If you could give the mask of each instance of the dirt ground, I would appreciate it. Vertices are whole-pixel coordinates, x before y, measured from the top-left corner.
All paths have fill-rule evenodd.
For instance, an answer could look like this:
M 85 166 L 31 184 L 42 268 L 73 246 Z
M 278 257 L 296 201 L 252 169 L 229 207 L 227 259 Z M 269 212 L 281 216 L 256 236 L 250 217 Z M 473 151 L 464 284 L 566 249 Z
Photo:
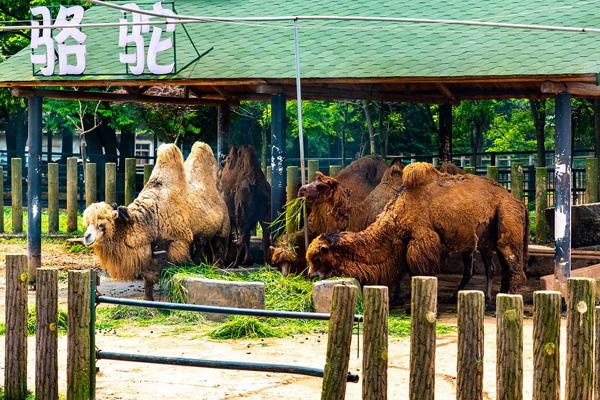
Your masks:
M 97 399 L 158 399 L 319 399 L 321 379 L 294 375 L 177 367 L 101 360 L 97 362 L 100 371 L 97 376 Z M 295 364 L 322 368 L 325 360 L 326 336 L 298 335 L 289 338 L 257 340 L 215 341 L 189 331 L 173 334 L 172 327 L 154 325 L 146 327 L 121 328 L 117 332 L 97 333 L 96 344 L 99 349 L 122 352 L 194 357 L 209 359 Z M 436 348 L 436 398 L 455 398 L 456 382 L 456 353 L 457 333 L 438 336 Z M 390 398 L 408 399 L 409 365 L 409 338 L 393 339 L 389 343 L 389 369 L 388 382 Z M 495 350 L 496 330 L 494 317 L 487 317 L 485 321 L 484 399 L 495 399 Z M 97 264 L 93 256 L 64 253 L 64 244 L 44 244 L 44 266 L 54 266 L 62 268 L 85 268 Z M 524 386 L 525 398 L 531 398 L 532 374 L 532 320 L 526 319 L 524 325 Z M 143 293 L 141 283 L 115 283 L 103 278 L 99 289 L 105 294 L 139 298 Z M 0 242 L 0 318 L 4 319 L 5 282 L 4 277 L 4 254 L 25 251 L 27 246 L 22 243 L 4 243 Z M 60 392 L 65 393 L 66 377 L 66 335 L 59 336 L 59 366 Z M 29 337 L 29 387 L 34 388 L 35 337 Z M 357 355 L 357 340 L 354 336 L 350 365 L 351 371 L 360 373 L 362 360 Z M 348 383 L 346 399 L 361 399 L 361 384 Z M 59 293 L 61 304 L 66 304 L 66 284 L 61 281 Z M 564 370 L 565 321 L 563 321 L 561 340 L 562 365 Z M 457 321 L 453 315 L 444 315 L 441 319 L 444 324 L 455 325 Z M 4 360 L 5 346 L 0 344 L 0 360 Z M 35 296 L 31 291 L 29 304 L 34 304 Z M 0 377 L 5 366 L 0 361 Z

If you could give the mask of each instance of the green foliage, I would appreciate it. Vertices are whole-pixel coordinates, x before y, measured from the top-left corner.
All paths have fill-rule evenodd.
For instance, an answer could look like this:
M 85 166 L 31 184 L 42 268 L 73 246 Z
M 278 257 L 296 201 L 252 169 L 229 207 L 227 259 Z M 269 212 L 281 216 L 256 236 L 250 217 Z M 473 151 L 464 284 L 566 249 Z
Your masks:
M 252 339 L 276 337 L 280 337 L 284 336 L 283 332 L 277 328 L 260 321 L 256 318 L 244 316 L 231 316 L 223 324 L 209 333 L 209 336 L 214 339 L 226 340 L 227 339 Z
M 27 317 L 27 327 L 28 335 L 35 335 L 36 329 L 36 307 L 29 307 Z M 58 310 L 57 323 L 58 333 L 62 334 L 66 333 L 68 320 L 67 311 L 63 309 L 59 308 Z M 0 322 L 0 336 L 4 336 L 6 333 L 6 326 L 4 322 Z

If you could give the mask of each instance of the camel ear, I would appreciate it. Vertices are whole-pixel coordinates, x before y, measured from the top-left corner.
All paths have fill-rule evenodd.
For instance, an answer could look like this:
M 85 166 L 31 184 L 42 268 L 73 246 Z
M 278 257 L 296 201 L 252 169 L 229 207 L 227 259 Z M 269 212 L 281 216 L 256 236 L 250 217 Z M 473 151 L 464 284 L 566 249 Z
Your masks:
M 274 252 L 275 251 L 275 247 L 273 246 L 269 246 L 271 252 Z
M 321 252 L 325 251 L 329 249 L 329 246 L 326 244 L 319 244 L 318 247 L 318 251 Z
M 116 209 L 117 216 L 114 218 L 119 222 L 129 222 L 131 218 L 127 208 L 122 206 L 121 206 Z
M 119 215 L 118 211 L 116 210 L 115 209 L 112 213 L 112 219 L 114 220 L 118 219 Z

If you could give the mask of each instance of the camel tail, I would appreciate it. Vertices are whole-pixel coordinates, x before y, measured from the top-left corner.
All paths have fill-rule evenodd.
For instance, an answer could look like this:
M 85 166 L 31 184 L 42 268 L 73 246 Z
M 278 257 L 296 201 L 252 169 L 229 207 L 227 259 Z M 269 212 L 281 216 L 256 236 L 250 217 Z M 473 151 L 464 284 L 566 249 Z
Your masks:
M 422 162 L 416 162 L 418 163 L 413 163 L 405 167 L 403 171 L 403 185 L 407 188 L 414 188 L 426 185 L 431 182 L 436 178 L 438 173 L 432 165 L 428 163 Z

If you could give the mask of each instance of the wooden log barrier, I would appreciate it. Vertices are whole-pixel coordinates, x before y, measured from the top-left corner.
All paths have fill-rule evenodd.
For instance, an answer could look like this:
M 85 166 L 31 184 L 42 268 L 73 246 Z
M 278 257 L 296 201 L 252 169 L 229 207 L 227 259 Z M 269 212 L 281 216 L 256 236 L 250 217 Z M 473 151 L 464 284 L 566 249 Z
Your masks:
M 287 178 L 286 183 L 287 184 L 286 189 L 286 201 L 289 202 L 293 200 L 297 197 L 299 188 L 298 185 L 299 171 L 298 173 L 299 168 L 296 166 L 288 166 L 286 169 Z
M 333 177 L 337 176 L 340 172 L 342 168 L 341 165 L 330 165 L 329 168 L 329 175 Z
M 313 160 L 315 159 L 311 160 L 308 160 L 307 175 L 307 183 L 313 182 L 316 176 L 316 172 L 319 171 L 319 160 Z
M 12 233 L 22 233 L 23 229 L 23 206 L 22 179 L 23 175 L 22 166 L 22 158 L 13 158 L 11 161 L 11 184 L 12 218 Z
M 67 160 L 67 232 L 75 232 L 77 228 L 78 200 L 78 172 L 77 157 L 69 157 Z
M 51 400 L 58 399 L 58 282 L 56 269 L 41 268 L 37 270 L 36 285 L 36 353 L 35 376 L 35 391 L 36 399 L 47 399 Z
M 136 194 L 136 158 L 125 158 L 125 180 L 124 197 L 124 205 L 129 205 L 134 201 Z
M 586 158 L 585 168 L 586 176 L 585 180 L 586 196 L 586 203 L 595 203 L 599 201 L 599 189 L 598 185 L 599 171 L 599 162 L 598 158 Z
M 2 166 L 0 166 L 0 219 L 0 233 L 4 233 L 5 229 L 4 228 L 4 171 Z
M 534 302 L 533 349 L 534 368 L 533 373 L 533 400 L 560 400 L 560 329 L 561 307 L 561 296 L 560 292 L 552 291 L 536 291 L 533 298 Z
M 67 400 L 84 400 L 89 399 L 93 384 L 90 374 L 90 368 L 95 363 L 92 359 L 90 329 L 91 314 L 90 307 L 92 286 L 91 281 L 93 273 L 89 270 L 68 271 L 68 323 L 67 346 Z
M 387 399 L 387 375 L 388 353 L 388 323 L 389 305 L 388 288 L 385 286 L 366 286 L 363 291 L 364 313 L 363 352 L 363 367 L 362 400 L 383 400 Z
M 345 398 L 347 375 L 350 355 L 354 314 L 356 299 L 356 286 L 352 285 L 337 285 L 334 287 L 331 305 L 331 317 L 329 322 L 328 337 L 326 361 L 324 369 L 321 398 L 323 400 L 342 400 Z
M 437 277 L 412 277 L 411 306 L 411 333 L 409 395 L 410 400 L 433 400 L 435 389 L 435 359 L 437 296 Z
M 496 301 L 497 335 L 496 383 L 496 391 L 497 399 L 510 400 L 519 400 L 523 399 L 523 301 L 521 295 L 498 294 Z
M 146 164 L 144 165 L 143 176 L 143 182 L 144 186 L 146 185 L 149 180 L 153 170 L 154 166 L 153 164 Z
M 567 305 L 566 376 L 565 400 L 591 400 L 593 392 L 593 352 L 594 328 L 595 280 L 588 278 L 570 278 L 567 282 Z
M 28 262 L 27 255 L 8 254 L 6 258 L 6 290 L 5 304 L 6 308 L 5 323 L 6 332 L 5 341 L 5 365 L 4 398 L 14 400 L 24 400 L 27 396 L 27 320 Z
M 55 233 L 59 231 L 59 167 L 58 163 L 49 163 L 48 166 L 48 233 Z
M 548 209 L 547 186 L 547 167 L 536 167 L 535 171 L 535 202 L 536 242 L 541 243 L 547 243 L 550 239 L 550 229 L 548 225 L 544 214 L 547 207 Z
M 594 364 L 595 368 L 594 373 L 594 399 L 600 399 L 600 306 L 596 306 L 595 311 L 595 357 Z
M 457 317 L 458 331 L 457 374 L 456 400 L 474 400 L 483 399 L 483 377 L 484 355 L 484 315 L 485 303 L 483 291 L 470 291 L 463 290 L 458 293 Z
M 95 163 L 91 163 L 87 162 L 85 168 L 85 172 L 84 176 L 85 184 L 85 200 L 86 208 L 97 201 L 97 167 Z
M 471 174 L 476 174 L 476 168 L 471 166 L 468 166 L 463 168 L 466 173 Z
M 104 201 L 111 205 L 116 203 L 116 163 L 105 163 L 105 194 Z
M 511 192 L 514 197 L 521 202 L 525 201 L 524 200 L 524 178 L 523 165 L 516 163 L 511 164 Z
M 500 181 L 499 180 L 499 170 L 497 166 L 493 166 L 491 165 L 487 167 L 486 177 L 496 182 Z

